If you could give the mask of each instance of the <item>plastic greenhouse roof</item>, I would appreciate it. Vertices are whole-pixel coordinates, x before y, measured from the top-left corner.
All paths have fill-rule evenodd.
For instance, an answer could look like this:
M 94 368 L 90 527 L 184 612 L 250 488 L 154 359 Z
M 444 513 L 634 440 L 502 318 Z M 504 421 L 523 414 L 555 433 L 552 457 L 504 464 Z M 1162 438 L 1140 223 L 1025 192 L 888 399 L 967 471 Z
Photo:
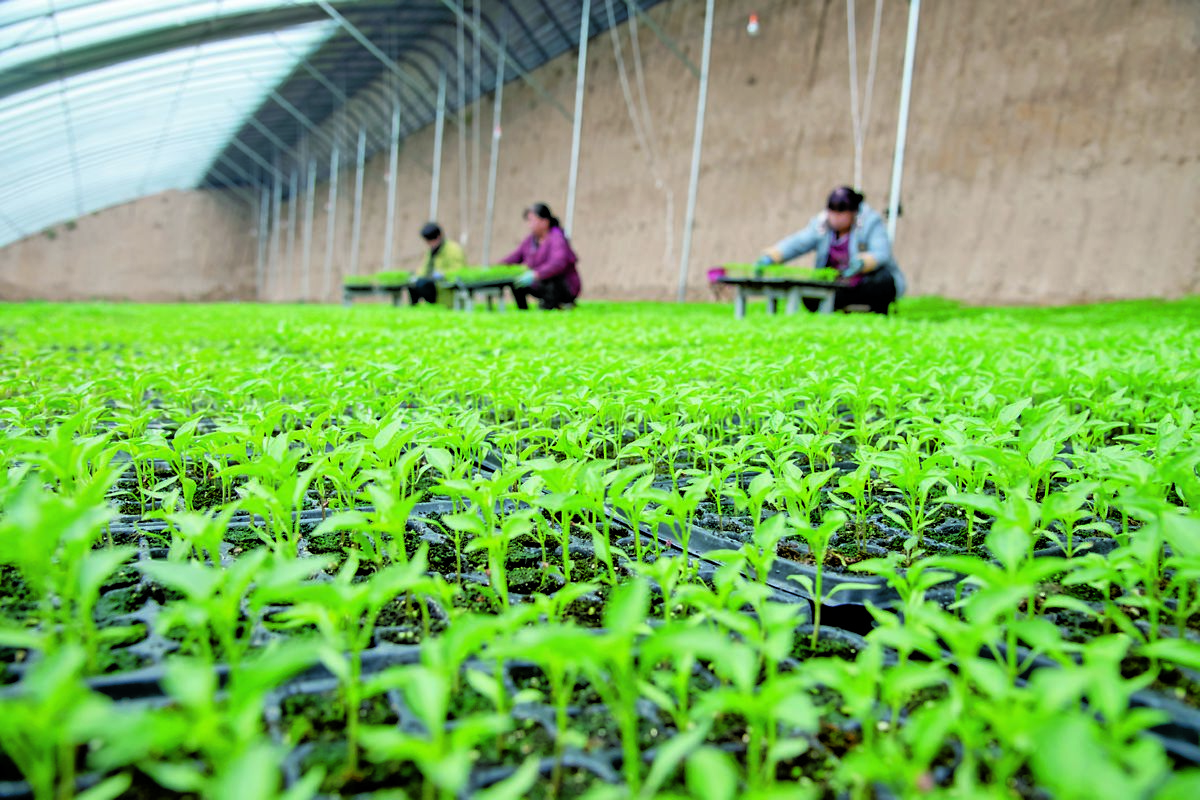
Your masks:
M 448 114 L 491 90 L 505 49 L 505 80 L 531 80 L 527 72 L 577 45 L 582 3 L 565 0 L 300 0 L 7 0 L 0 2 L 0 246 L 101 209 L 169 189 L 232 188 L 244 198 L 279 179 L 303 157 L 325 164 L 330 151 L 367 131 L 370 153 L 386 147 L 394 103 L 403 108 L 402 138 L 434 120 L 439 76 L 445 84 Z M 634 7 L 646 9 L 660 0 L 593 0 L 589 24 L 593 36 L 626 19 Z

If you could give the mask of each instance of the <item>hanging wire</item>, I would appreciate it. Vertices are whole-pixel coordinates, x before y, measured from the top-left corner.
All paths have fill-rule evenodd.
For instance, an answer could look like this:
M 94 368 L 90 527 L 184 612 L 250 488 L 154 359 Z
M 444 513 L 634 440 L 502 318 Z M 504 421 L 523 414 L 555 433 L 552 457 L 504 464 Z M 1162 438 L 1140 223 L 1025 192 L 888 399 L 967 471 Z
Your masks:
M 666 234 L 666 243 L 663 257 L 666 264 L 673 260 L 674 237 L 674 194 L 664 179 L 657 155 L 652 119 L 650 115 L 639 41 L 637 37 L 637 23 L 635 14 L 627 15 L 635 73 L 639 95 L 639 103 L 635 106 L 630 86 L 612 0 L 606 0 L 610 36 L 618 69 L 618 76 L 628 115 L 633 126 L 636 140 L 645 154 L 656 188 L 664 194 L 666 223 L 664 227 Z
M 863 101 L 860 107 L 858 90 L 857 39 L 855 11 L 856 0 L 846 0 L 850 87 L 850 99 L 854 147 L 854 186 L 861 191 L 863 180 L 863 155 L 869 122 L 876 68 L 878 48 L 880 35 L 883 0 L 876 0 L 869 57 L 868 71 Z

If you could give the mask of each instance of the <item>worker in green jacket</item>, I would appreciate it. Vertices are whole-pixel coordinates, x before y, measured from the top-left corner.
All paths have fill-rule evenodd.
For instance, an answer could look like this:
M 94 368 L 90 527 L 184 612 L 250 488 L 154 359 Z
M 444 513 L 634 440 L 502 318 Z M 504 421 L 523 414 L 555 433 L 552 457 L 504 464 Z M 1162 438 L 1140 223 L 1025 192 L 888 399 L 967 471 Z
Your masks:
M 434 222 L 430 222 L 422 227 L 420 233 L 429 251 L 421 272 L 411 281 L 408 287 L 411 302 L 414 306 L 423 300 L 433 305 L 437 299 L 437 281 L 449 271 L 465 268 L 465 257 L 463 249 L 458 243 L 446 239 L 440 226 Z

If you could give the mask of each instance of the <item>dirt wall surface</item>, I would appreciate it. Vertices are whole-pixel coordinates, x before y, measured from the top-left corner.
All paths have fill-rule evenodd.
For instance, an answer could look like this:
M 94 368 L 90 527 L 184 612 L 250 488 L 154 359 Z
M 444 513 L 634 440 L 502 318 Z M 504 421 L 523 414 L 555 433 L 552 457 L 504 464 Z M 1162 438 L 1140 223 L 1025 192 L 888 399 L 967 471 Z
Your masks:
M 1056 303 L 1200 293 L 1200 4 L 1194 0 L 1017 0 L 1008 4 L 926 0 L 922 6 L 897 252 L 913 294 L 939 294 L 979 303 Z M 846 10 L 842 0 L 723 0 L 717 4 L 704 150 L 688 289 L 691 300 L 712 297 L 703 277 L 709 265 L 750 259 L 818 212 L 830 187 L 854 178 Z M 618 34 L 630 96 L 627 103 L 612 39 L 607 31 L 591 41 L 574 236 L 586 298 L 667 299 L 676 295 L 698 82 L 645 25 L 639 26 L 637 51 L 625 24 Z M 220 297 L 233 286 L 253 297 L 255 240 L 202 203 L 188 207 L 196 222 L 176 222 L 178 245 L 165 265 L 135 243 L 154 237 L 149 217 L 100 215 L 115 242 L 94 243 L 127 260 L 110 259 L 102 282 L 136 299 L 159 299 L 181 269 L 194 295 Z M 571 139 L 571 123 L 519 80 L 505 86 L 492 261 L 507 253 L 524 234 L 520 209 L 539 199 L 564 212 Z M 327 183 L 318 184 L 308 282 L 303 281 L 301 233 L 283 230 L 269 253 L 263 299 L 335 300 L 351 267 L 353 158 L 343 153 L 332 262 L 325 276 Z M 865 140 L 863 189 L 873 205 L 885 208 L 890 182 L 908 3 L 885 0 L 872 105 Z M 475 141 L 468 141 L 467 202 L 463 208 L 456 125 L 446 125 L 438 218 L 474 262 L 482 260 L 483 216 L 492 107 L 488 97 L 469 114 L 481 118 L 482 156 L 478 172 L 470 169 Z M 423 254 L 417 231 L 429 215 L 433 126 L 401 143 L 392 267 L 416 268 Z M 62 239 L 16 245 L 26 267 L 10 280 L 12 256 L 0 250 L 3 286 L 72 286 L 72 275 L 86 274 Z M 367 162 L 359 274 L 383 268 L 388 155 L 384 151 Z M 700 61 L 704 6 L 700 0 L 669 0 L 648 12 L 694 62 Z M 566 109 L 573 108 L 576 56 L 570 53 L 540 68 L 536 77 Z M 865 90 L 874 2 L 857 0 L 859 84 Z M 758 13 L 762 33 L 751 39 L 745 25 L 750 12 Z M 645 95 L 640 92 L 634 53 L 641 52 Z M 306 199 L 301 195 L 296 219 L 303 221 Z
M 219 192 L 169 192 L 143 198 L 61 224 L 0 250 L 0 299 L 179 301 L 215 301 L 253 298 L 255 290 L 255 245 L 245 205 L 239 206 Z

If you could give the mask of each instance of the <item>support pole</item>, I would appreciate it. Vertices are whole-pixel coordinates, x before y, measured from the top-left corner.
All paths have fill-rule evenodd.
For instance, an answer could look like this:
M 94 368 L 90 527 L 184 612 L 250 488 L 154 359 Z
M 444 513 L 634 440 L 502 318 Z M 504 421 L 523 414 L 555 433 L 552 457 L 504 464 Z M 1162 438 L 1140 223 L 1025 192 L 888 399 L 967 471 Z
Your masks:
M 468 242 L 469 232 L 468 216 L 467 145 L 466 138 L 467 134 L 464 114 L 466 101 L 465 86 L 466 81 L 465 58 L 465 18 L 459 13 L 457 20 L 456 56 L 457 60 L 457 112 L 459 203 L 459 243 L 465 246 Z
M 295 279 L 295 254 L 297 219 L 298 213 L 297 205 L 298 185 L 299 178 L 297 169 L 293 168 L 290 173 L 289 182 L 287 236 L 285 278 L 283 282 L 284 290 L 284 299 L 289 299 L 294 295 Z
M 887 224 L 889 237 L 894 247 L 899 211 L 903 166 L 905 151 L 916 43 L 919 22 L 920 0 L 910 0 L 907 37 L 897 129 L 897 137 L 894 158 Z
M 267 278 L 268 295 L 276 287 L 282 259 L 281 244 L 282 201 L 283 188 L 281 177 L 277 175 L 273 184 L 273 214 L 272 241 L 271 258 Z
M 707 0 L 701 67 L 701 71 L 688 197 L 685 220 L 677 298 L 679 302 L 685 302 L 696 204 L 704 128 L 712 40 L 714 9 L 714 0 Z
M 437 221 L 440 189 L 440 176 L 446 112 L 446 76 L 443 69 L 439 74 L 435 131 L 434 152 L 432 168 L 432 178 L 430 196 L 430 204 L 429 221 Z
M 572 234 L 576 195 L 582 124 L 584 95 L 586 80 L 588 37 L 591 0 L 584 0 L 582 7 L 578 50 L 576 90 L 573 123 L 571 160 L 569 168 L 568 185 L 565 219 L 565 232 L 568 237 Z
M 316 181 L 317 164 L 315 159 L 310 159 L 307 169 L 307 182 L 305 195 L 306 205 L 305 221 L 303 235 L 302 275 L 301 300 L 305 302 L 311 300 L 311 252 L 315 207 Z
M 339 175 L 340 146 L 335 143 L 331 151 L 327 210 L 326 243 L 324 265 L 324 281 L 322 297 L 327 300 L 332 290 L 332 269 L 335 240 Z
M 478 208 L 481 172 L 481 102 L 482 95 L 481 76 L 481 43 L 477 34 L 473 39 L 473 76 L 474 108 L 472 116 L 472 137 L 473 143 L 471 169 L 471 182 L 469 206 L 470 228 L 474 230 L 475 214 L 479 213 Z M 473 21 L 475 30 L 481 30 L 481 8 L 482 0 L 473 0 Z
M 397 186 L 400 127 L 400 108 L 398 98 L 393 106 L 391 134 L 389 145 L 389 164 L 387 180 L 387 192 L 384 247 L 383 252 L 383 270 L 391 270 L 394 244 L 395 213 Z
M 497 61 L 493 116 L 493 129 L 490 156 L 483 238 L 482 261 L 483 266 L 491 266 L 491 245 L 493 229 L 495 194 L 501 133 L 504 78 L 506 63 L 506 39 L 501 44 L 501 50 Z
M 357 275 L 359 268 L 359 256 L 361 232 L 361 224 L 366 141 L 366 133 L 365 128 L 360 128 L 359 132 L 356 161 L 356 171 L 352 234 L 350 274 Z
M 258 241 L 258 251 L 256 265 L 256 292 L 258 301 L 262 299 L 265 291 L 266 264 L 267 260 L 269 243 L 269 227 L 270 193 L 268 187 L 264 185 L 261 189 L 259 197 Z

